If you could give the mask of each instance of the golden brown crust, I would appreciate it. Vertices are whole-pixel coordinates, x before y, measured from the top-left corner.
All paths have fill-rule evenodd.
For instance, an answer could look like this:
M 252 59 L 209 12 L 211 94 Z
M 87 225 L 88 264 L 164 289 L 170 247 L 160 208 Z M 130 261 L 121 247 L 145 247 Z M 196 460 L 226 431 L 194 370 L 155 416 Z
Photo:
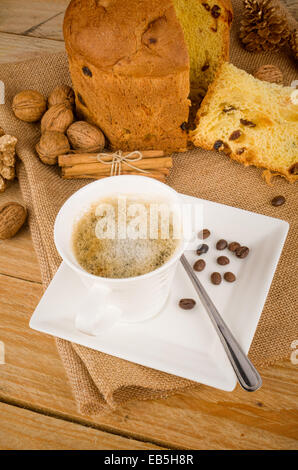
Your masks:
M 64 33 L 73 84 L 76 95 L 76 104 L 78 115 L 101 128 L 113 149 L 131 150 L 156 148 L 169 152 L 178 150 L 187 146 L 187 133 L 180 126 L 188 119 L 189 103 L 189 58 L 181 26 L 178 21 L 171 0 L 97 0 L 72 0 L 66 12 L 64 23 Z
M 120 75 L 149 76 L 155 77 L 165 76 L 174 71 L 189 70 L 188 54 L 181 27 L 176 16 L 173 5 L 171 0 L 97 0 L 72 0 L 66 11 L 64 22 L 64 35 L 67 49 L 69 54 L 82 56 L 91 64 L 106 71 L 110 70 Z
M 231 0 L 220 0 L 220 4 L 228 13 L 228 24 L 231 25 L 233 18 L 233 9 L 232 5 Z
M 233 11 L 232 5 L 230 0 L 221 0 L 220 3 L 222 5 L 225 10 L 225 21 L 227 25 L 227 27 L 225 30 L 223 40 L 223 51 L 222 49 L 223 57 L 223 62 L 229 60 L 230 50 L 230 30 L 232 23 L 234 14 Z

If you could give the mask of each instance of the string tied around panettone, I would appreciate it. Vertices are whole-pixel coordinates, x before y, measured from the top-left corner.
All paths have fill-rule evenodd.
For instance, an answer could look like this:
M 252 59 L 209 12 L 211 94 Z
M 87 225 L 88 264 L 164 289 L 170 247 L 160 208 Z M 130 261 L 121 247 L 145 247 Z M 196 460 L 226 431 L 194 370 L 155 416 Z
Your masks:
M 141 173 L 149 173 L 148 171 L 140 168 L 132 164 L 134 162 L 140 161 L 143 157 L 142 152 L 138 151 L 134 151 L 124 156 L 123 153 L 120 149 L 112 154 L 106 153 L 100 153 L 97 155 L 97 159 L 100 163 L 111 166 L 111 170 L 110 175 L 111 176 L 121 175 L 122 171 L 122 165 L 125 165 Z M 102 157 L 111 157 L 111 161 L 105 161 Z

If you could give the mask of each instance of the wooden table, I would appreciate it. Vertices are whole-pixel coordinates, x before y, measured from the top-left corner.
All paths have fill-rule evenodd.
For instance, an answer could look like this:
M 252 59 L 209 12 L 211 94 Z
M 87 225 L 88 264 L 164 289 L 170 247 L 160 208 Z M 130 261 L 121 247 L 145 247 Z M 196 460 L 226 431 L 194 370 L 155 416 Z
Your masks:
M 260 369 L 264 384 L 261 390 L 250 395 L 238 387 L 232 394 L 203 386 L 198 390 L 179 394 L 167 399 L 142 402 L 132 402 L 115 412 L 93 417 L 78 414 L 72 394 L 52 337 L 30 330 L 28 326 L 29 319 L 42 294 L 42 289 L 39 266 L 34 251 L 29 230 L 26 226 L 14 239 L 0 242 L 0 340 L 5 343 L 5 364 L 0 365 L 0 449 L 162 449 L 297 449 L 298 420 L 297 415 L 297 366 L 290 362 L 291 349 L 287 359 L 273 366 Z M 61 26 L 67 0 L 1 0 L 0 25 L 0 61 L 5 62 L 20 60 L 47 51 L 59 51 L 63 49 Z M 0 198 L 1 203 L 8 200 L 21 201 L 21 195 L 16 181 Z

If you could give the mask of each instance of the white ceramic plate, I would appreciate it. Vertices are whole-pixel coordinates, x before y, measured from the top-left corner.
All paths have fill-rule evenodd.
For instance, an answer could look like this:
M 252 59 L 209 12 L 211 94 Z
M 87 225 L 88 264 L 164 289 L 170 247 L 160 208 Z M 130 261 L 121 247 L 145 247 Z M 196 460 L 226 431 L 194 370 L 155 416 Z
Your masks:
M 207 315 L 199 301 L 193 287 L 181 265 L 178 266 L 170 296 L 164 309 L 155 318 L 135 324 L 120 323 L 102 336 L 95 337 L 86 335 L 76 330 L 74 326 L 74 317 L 82 297 L 86 295 L 86 289 L 76 273 L 62 263 L 31 318 L 30 327 L 39 331 L 52 335 L 140 364 L 227 391 L 232 391 L 236 384 L 236 377 Z M 219 311 L 246 353 L 250 347 L 282 249 L 289 227 L 287 222 L 228 206 L 183 195 L 186 203 L 202 203 L 204 208 L 204 227 L 209 228 L 211 235 L 205 242 L 210 246 L 208 253 L 203 255 L 207 264 L 205 270 L 198 274 L 202 282 Z M 221 238 L 231 241 L 237 241 L 251 249 L 247 258 L 239 259 L 227 250 L 219 251 L 215 250 L 215 242 Z M 237 277 L 235 284 L 224 281 L 218 286 L 211 285 L 210 274 L 214 271 L 233 271 Z M 179 299 L 188 297 L 196 299 L 198 303 L 194 309 L 187 311 L 178 308 Z M 230 257 L 230 265 L 220 267 L 215 260 L 220 254 Z M 192 264 L 198 258 L 193 250 L 185 254 Z

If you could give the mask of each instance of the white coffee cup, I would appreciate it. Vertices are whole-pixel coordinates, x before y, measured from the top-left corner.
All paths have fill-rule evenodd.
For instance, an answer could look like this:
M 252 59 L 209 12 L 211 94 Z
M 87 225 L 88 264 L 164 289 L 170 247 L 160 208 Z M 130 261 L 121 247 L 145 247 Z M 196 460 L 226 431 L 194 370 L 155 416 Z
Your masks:
M 137 322 L 145 320 L 159 313 L 163 307 L 168 297 L 171 285 L 179 259 L 186 246 L 186 242 L 182 236 L 174 253 L 168 261 L 157 269 L 146 274 L 134 277 L 116 279 L 96 276 L 89 273 L 80 266 L 75 257 L 72 246 L 72 236 L 74 225 L 87 210 L 95 203 L 104 198 L 120 195 L 129 196 L 141 195 L 144 201 L 148 198 L 166 201 L 179 207 L 182 202 L 180 195 L 167 185 L 148 177 L 133 175 L 122 175 L 101 179 L 85 186 L 70 197 L 61 208 L 56 218 L 54 230 L 54 238 L 57 249 L 64 262 L 76 272 L 88 290 L 87 296 L 83 300 L 76 313 L 76 328 L 90 335 L 99 335 L 119 321 L 130 322 Z

